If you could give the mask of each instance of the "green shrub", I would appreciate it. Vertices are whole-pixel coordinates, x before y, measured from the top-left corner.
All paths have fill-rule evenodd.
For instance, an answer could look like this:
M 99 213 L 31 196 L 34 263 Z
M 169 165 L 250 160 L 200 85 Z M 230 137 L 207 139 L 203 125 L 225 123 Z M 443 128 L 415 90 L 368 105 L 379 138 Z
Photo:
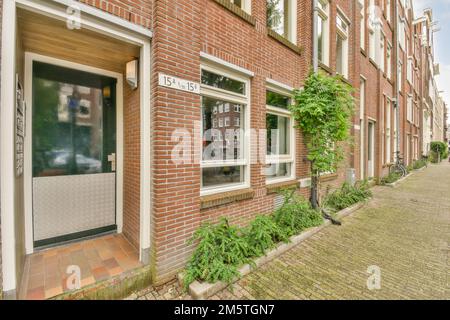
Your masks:
M 207 281 L 212 283 L 220 280 L 227 282 L 231 282 L 233 278 L 239 275 L 238 268 L 241 265 L 249 261 L 248 257 L 253 253 L 238 227 L 230 226 L 227 219 L 223 218 L 218 224 L 214 225 L 207 223 L 202 225 L 193 235 L 191 242 L 198 241 L 198 245 L 188 263 L 185 272 L 184 284 L 186 288 L 195 280 Z
M 310 227 L 317 226 L 323 223 L 323 218 L 317 210 L 312 209 L 310 203 L 298 196 L 289 196 L 286 200 L 283 206 L 274 212 L 274 220 L 284 231 L 289 237 L 297 234 Z
M 439 159 L 439 155 L 440 155 L 440 159 L 441 161 L 446 158 L 448 158 L 448 147 L 446 143 L 441 141 L 432 141 L 430 145 L 431 153 L 430 151 L 431 159 L 432 163 L 437 163 Z
M 389 174 L 389 175 L 382 178 L 381 181 L 382 184 L 390 184 L 400 179 L 401 177 L 402 176 L 398 173 L 393 172 Z
M 271 249 L 278 243 L 282 241 L 287 242 L 289 241 L 289 237 L 285 231 L 275 221 L 272 216 L 268 216 L 260 215 L 255 218 L 246 229 L 245 233 L 246 241 L 252 252 L 252 256 L 257 257 L 264 255 L 267 249 Z
M 353 186 L 348 183 L 344 183 L 340 188 L 329 194 L 325 198 L 324 202 L 324 206 L 333 209 L 337 211 L 344 209 L 354 204 L 367 199 L 373 195 L 369 188 L 367 181 L 357 183 Z
M 426 166 L 427 164 L 427 160 L 423 159 L 419 159 L 421 160 L 414 161 L 413 165 L 413 169 L 416 170 L 420 169 L 421 168 Z
M 407 166 L 406 165 L 406 169 L 407 173 L 409 173 L 413 171 L 413 165 L 412 164 Z

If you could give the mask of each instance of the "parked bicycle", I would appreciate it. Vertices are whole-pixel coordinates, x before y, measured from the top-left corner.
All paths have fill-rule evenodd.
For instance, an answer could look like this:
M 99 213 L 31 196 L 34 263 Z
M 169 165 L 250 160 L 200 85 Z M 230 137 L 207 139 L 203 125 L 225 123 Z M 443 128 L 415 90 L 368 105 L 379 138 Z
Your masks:
M 396 161 L 389 169 L 389 173 L 392 174 L 397 174 L 401 176 L 401 177 L 405 177 L 408 173 L 408 172 L 399 151 L 397 151 L 396 154 Z

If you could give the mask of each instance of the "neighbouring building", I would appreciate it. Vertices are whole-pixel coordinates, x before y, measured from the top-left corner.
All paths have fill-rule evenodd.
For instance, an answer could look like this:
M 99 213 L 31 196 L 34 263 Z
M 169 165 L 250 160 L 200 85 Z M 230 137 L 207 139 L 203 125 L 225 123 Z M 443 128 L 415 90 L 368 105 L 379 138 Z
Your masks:
M 322 186 L 325 191 L 341 185 L 355 171 L 357 179 L 377 179 L 387 174 L 398 150 L 409 164 L 421 155 L 434 137 L 438 121 L 443 129 L 444 107 L 435 105 L 434 61 L 430 59 L 432 44 L 424 45 L 424 32 L 431 32 L 431 12 L 426 11 L 423 20 L 414 20 L 412 1 L 378 0 L 318 0 L 318 38 L 313 40 L 313 1 L 287 0 L 88 0 L 80 1 L 0 0 L 1 34 L 0 184 L 1 288 L 4 298 L 49 298 L 71 290 L 66 281 L 73 268 L 79 268 L 82 287 L 148 266 L 153 284 L 160 284 L 173 279 L 184 266 L 194 247 L 187 242 L 200 224 L 226 216 L 232 224 L 244 225 L 257 215 L 272 212 L 284 200 L 276 191 L 286 187 L 297 187 L 299 194 L 309 198 L 309 166 L 305 144 L 288 108 L 295 88 L 301 88 L 312 67 L 313 47 L 317 44 L 320 70 L 331 75 L 340 74 L 343 81 L 355 88 L 355 114 L 351 131 L 355 142 L 348 148 L 347 156 L 338 171 L 322 175 Z

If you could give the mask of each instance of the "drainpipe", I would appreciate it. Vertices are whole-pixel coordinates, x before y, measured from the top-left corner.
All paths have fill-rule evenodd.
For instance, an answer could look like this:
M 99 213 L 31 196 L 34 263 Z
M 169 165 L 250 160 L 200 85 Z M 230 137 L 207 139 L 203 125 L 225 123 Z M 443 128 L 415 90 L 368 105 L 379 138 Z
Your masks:
M 318 71 L 318 44 L 316 40 L 318 35 L 318 0 L 312 0 L 313 12 L 313 34 L 312 38 L 313 44 L 313 56 L 312 54 L 313 62 L 312 60 L 314 74 Z
M 396 125 L 395 123 L 397 134 L 396 139 L 395 144 L 396 142 L 396 149 L 397 151 L 395 157 L 397 161 L 400 154 L 400 112 L 399 97 L 400 99 L 399 91 L 400 85 L 398 80 L 399 66 L 400 66 L 399 61 L 399 55 L 400 49 L 398 24 L 398 2 L 399 1 L 395 0 L 395 4 L 394 11 L 395 21 L 396 25 L 394 25 L 395 34 L 396 48 L 396 79 L 395 83 L 396 99 L 395 103 L 396 121 Z

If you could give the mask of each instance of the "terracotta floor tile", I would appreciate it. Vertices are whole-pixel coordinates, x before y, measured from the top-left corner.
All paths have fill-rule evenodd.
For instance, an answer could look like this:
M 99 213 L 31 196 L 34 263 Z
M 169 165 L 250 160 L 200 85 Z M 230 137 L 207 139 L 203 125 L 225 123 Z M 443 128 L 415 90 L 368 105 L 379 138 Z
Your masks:
M 47 290 L 45 290 L 45 299 L 48 299 L 54 297 L 63 293 L 64 292 L 62 286 L 58 286 Z
M 28 290 L 26 297 L 27 300 L 41 300 L 45 299 L 45 293 L 43 285 L 42 287 L 35 288 L 31 290 Z
M 45 275 L 43 274 L 35 274 L 37 275 L 30 276 L 28 279 L 28 290 L 33 289 L 41 287 L 44 287 L 45 281 Z
M 88 286 L 95 283 L 96 281 L 96 279 L 92 276 L 88 276 L 90 277 L 87 277 L 81 280 L 81 285 L 82 287 L 87 286 Z
M 111 277 L 112 276 L 116 276 L 121 274 L 125 271 L 119 266 L 116 267 L 108 270 Z
M 107 260 L 113 257 L 113 255 L 111 251 L 109 250 L 102 250 L 98 252 L 101 259 L 103 260 Z
M 112 269 L 119 266 L 119 265 L 115 258 L 111 258 L 109 259 L 103 261 L 103 262 L 106 268 L 108 269 Z
M 93 268 L 92 273 L 96 281 L 99 281 L 107 279 L 109 276 L 108 270 L 104 267 L 100 267 L 95 269 L 94 270 Z

